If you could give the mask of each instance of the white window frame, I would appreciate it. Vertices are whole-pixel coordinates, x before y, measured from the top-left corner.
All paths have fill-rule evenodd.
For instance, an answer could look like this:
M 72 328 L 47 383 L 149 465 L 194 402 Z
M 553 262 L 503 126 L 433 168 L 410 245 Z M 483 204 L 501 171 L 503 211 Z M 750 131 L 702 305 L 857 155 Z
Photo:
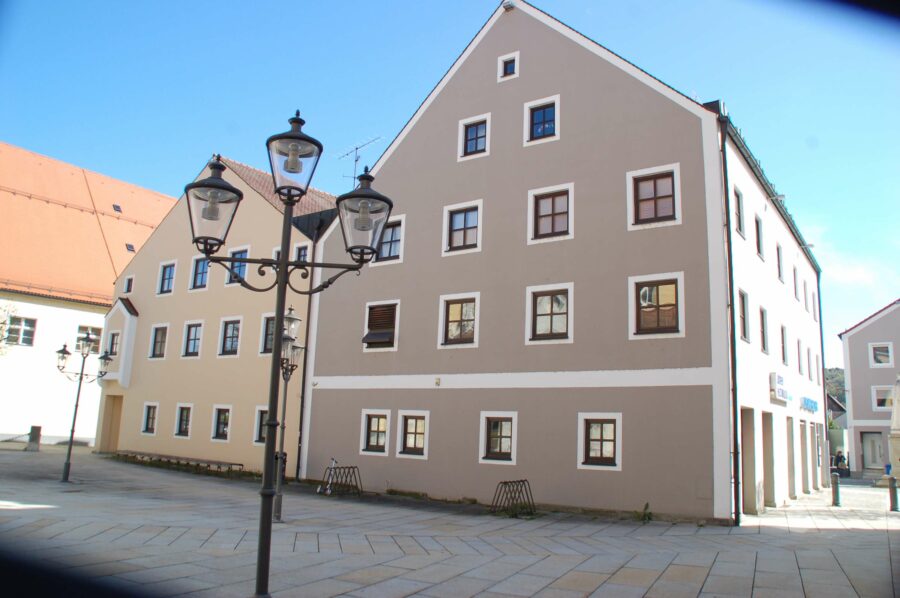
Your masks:
M 265 340 L 265 324 L 266 318 L 270 317 L 275 318 L 275 312 L 269 312 L 261 314 L 260 319 L 260 330 L 258 352 L 258 356 L 263 357 L 271 357 L 272 353 L 264 353 L 263 351 Z M 274 346 L 274 338 L 273 340 L 273 348 Z
M 214 404 L 212 407 L 212 413 L 210 435 L 211 442 L 218 443 L 229 443 L 231 439 L 232 424 L 231 417 L 233 410 L 232 404 Z M 229 413 L 229 418 L 227 436 L 223 439 L 215 438 L 217 414 L 219 410 L 225 410 L 227 409 Z
M 561 241 L 569 240 L 574 238 L 575 213 L 575 204 L 574 181 L 560 184 L 528 190 L 527 195 L 526 244 L 530 245 Z M 538 238 L 534 238 L 534 211 L 535 199 L 537 196 L 560 191 L 565 190 L 568 192 L 568 232 L 564 235 L 556 235 L 548 237 Z
M 577 436 L 576 467 L 580 470 L 609 471 L 621 471 L 623 462 L 622 443 L 622 412 L 579 412 L 577 415 L 577 421 L 578 427 Z M 616 423 L 616 430 L 615 447 L 617 456 L 615 465 L 604 465 L 584 464 L 585 444 L 585 422 L 592 419 L 613 419 Z
M 153 323 L 150 328 L 149 343 L 147 357 L 150 361 L 164 360 L 169 355 L 168 348 L 168 343 L 169 337 L 168 333 L 171 327 L 170 323 L 167 322 L 163 323 Z M 163 357 L 153 357 L 153 351 L 155 335 L 155 329 L 166 327 L 166 338 L 164 346 Z
M 363 320 L 363 338 L 369 332 L 368 325 L 368 319 L 369 307 L 383 305 L 396 304 L 395 313 L 394 342 L 392 347 L 382 347 L 370 348 L 366 347 L 366 343 L 361 343 L 363 353 L 396 352 L 399 346 L 399 339 L 400 317 L 401 304 L 400 299 L 389 299 L 385 300 L 371 301 L 366 303 L 364 307 Z
M 650 167 L 626 172 L 626 205 L 627 231 L 635 231 L 681 225 L 683 220 L 680 173 L 680 162 Z M 634 184 L 635 179 L 664 173 L 671 172 L 673 176 L 673 202 L 675 215 L 675 219 L 656 222 L 640 223 L 635 223 L 636 216 L 635 211 Z
M 199 254 L 192 257 L 191 262 L 191 269 L 188 282 L 188 287 L 187 292 L 190 293 L 201 292 L 205 291 L 210 287 L 211 281 L 210 274 L 212 270 L 210 262 L 207 268 L 207 277 L 206 286 L 202 287 L 193 287 L 197 264 L 199 260 L 207 259 L 207 255 Z
M 406 234 L 405 219 L 405 214 L 401 214 L 397 215 L 391 215 L 386 224 L 385 227 L 390 224 L 399 223 L 400 225 L 401 234 L 399 254 L 397 258 L 378 262 L 374 258 L 369 264 L 369 268 L 401 264 L 402 262 L 403 264 Z
M 153 437 L 157 436 L 157 431 L 159 430 L 160 418 L 160 411 L 159 402 L 144 402 L 143 405 L 140 432 L 141 436 L 148 436 Z M 147 414 L 147 407 L 154 406 L 156 409 L 156 418 L 155 427 L 153 432 L 146 432 Z
M 480 292 L 471 292 L 440 295 L 438 306 L 439 311 L 438 324 L 437 349 L 467 349 L 478 348 L 479 344 L 480 320 Z M 475 299 L 475 323 L 474 338 L 472 343 L 448 344 L 444 344 L 444 329 L 446 318 L 445 302 L 463 299 Z
M 560 93 L 547 97 L 530 101 L 523 104 L 523 147 L 529 147 L 559 140 L 561 137 L 561 114 Z M 555 104 L 555 135 L 535 140 L 530 140 L 531 120 L 530 115 L 532 107 L 551 103 Z
M 244 337 L 244 331 L 243 316 L 239 315 L 235 315 L 231 316 L 225 316 L 220 318 L 220 322 L 216 350 L 216 357 L 219 359 L 232 359 L 240 357 L 240 350 L 241 342 Z M 224 335 L 224 327 L 226 322 L 235 321 L 236 319 L 239 323 L 239 332 L 237 352 L 233 355 L 223 355 L 222 351 Z
M 684 338 L 686 329 L 684 271 L 632 276 L 628 276 L 628 314 L 627 331 L 629 340 L 665 339 L 670 338 Z M 677 283 L 677 292 L 679 327 L 678 332 L 636 334 L 637 323 L 636 302 L 636 292 L 635 287 L 637 283 L 668 279 L 675 279 Z
M 443 206 L 442 213 L 441 257 L 455 256 L 482 251 L 482 238 L 484 218 L 483 198 L 470 201 L 462 202 Z M 478 210 L 477 246 L 473 248 L 454 250 L 449 250 L 449 244 L 450 240 L 449 235 L 450 212 L 471 208 L 475 206 Z
M 459 120 L 458 129 L 457 162 L 461 162 L 489 156 L 490 152 L 491 128 L 491 112 L 469 117 Z M 465 141 L 465 126 L 485 120 L 486 128 L 485 151 L 468 155 L 464 155 Z
M 110 354 L 110 356 L 114 358 L 122 354 L 122 333 L 121 329 L 117 329 L 113 330 L 104 330 L 104 337 L 102 346 L 105 347 L 105 351 L 109 353 L 110 346 L 110 342 L 112 335 L 117 334 L 118 336 L 118 346 L 116 354 Z
M 505 465 L 516 465 L 517 453 L 517 442 L 518 436 L 517 425 L 518 411 L 481 411 L 479 425 L 478 464 Z M 511 456 L 510 460 L 491 459 L 485 458 L 487 434 L 487 418 L 508 418 L 512 419 L 512 437 Z
M 268 412 L 268 407 L 264 405 L 257 405 L 255 408 L 255 414 L 253 426 L 254 426 L 251 432 L 251 444 L 255 446 L 265 446 L 265 441 L 257 441 L 257 432 L 259 429 L 262 422 L 260 421 L 262 412 Z
M 890 394 L 893 390 L 893 386 L 889 385 L 871 385 L 871 394 L 872 408 L 874 412 L 884 412 L 888 413 L 892 412 L 893 406 L 885 407 L 878 407 L 876 399 L 876 391 L 881 390 L 886 390 L 889 394 L 889 398 L 894 399 Z
M 754 214 L 754 245 L 756 245 L 757 236 L 758 234 L 759 244 L 757 250 L 757 256 L 763 261 L 765 261 L 765 242 L 763 224 L 762 216 L 758 214 Z
M 870 368 L 893 368 L 895 360 L 894 357 L 894 349 L 893 342 L 889 341 L 884 341 L 882 342 L 874 342 L 868 343 L 868 359 Z M 879 346 L 887 346 L 889 353 L 889 362 L 884 364 L 879 364 L 874 361 L 873 350 Z
M 360 438 L 359 454 L 367 456 L 386 457 L 390 456 L 391 420 L 391 409 L 361 409 Z M 371 415 L 385 416 L 387 420 L 386 424 L 385 439 L 385 448 L 384 452 L 367 451 L 365 448 L 367 444 L 368 431 L 367 426 L 367 419 Z
M 294 243 L 292 249 L 291 260 L 297 259 L 298 252 L 301 247 L 307 247 L 307 262 L 311 257 L 312 247 L 312 243 L 309 241 L 300 242 Z
M 250 244 L 243 246 L 238 246 L 227 249 L 227 255 L 232 258 L 234 253 L 242 251 L 247 251 L 247 258 L 252 257 L 250 252 L 251 248 Z M 231 276 L 230 272 L 226 270 L 226 273 L 224 279 L 224 288 L 236 287 L 234 286 L 241 287 L 240 282 L 237 281 L 233 282 L 228 282 Z M 246 268 L 245 279 L 247 274 L 249 274 L 250 270 L 249 264 L 245 264 Z M 235 266 L 229 264 L 233 267 Z
M 178 402 L 175 407 L 175 413 L 173 431 L 173 437 L 177 439 L 188 440 L 191 438 L 193 425 L 195 417 L 194 410 L 194 403 L 186 403 Z M 188 434 L 185 436 L 178 435 L 179 414 L 181 407 L 186 407 L 190 409 L 190 415 L 188 429 Z
M 428 451 L 430 436 L 430 411 L 426 410 L 398 410 L 395 457 L 400 458 L 426 460 L 428 459 Z M 404 419 L 408 416 L 419 416 L 424 417 L 425 434 L 423 451 L 423 455 L 407 454 L 402 452 L 403 446 L 403 437 L 405 432 Z
M 525 345 L 532 346 L 537 345 L 570 344 L 574 342 L 574 282 L 568 282 L 564 283 L 550 284 L 528 286 L 525 290 Z M 552 290 L 566 290 L 568 294 L 567 301 L 567 338 L 561 339 L 554 339 L 536 340 L 532 339 L 533 333 L 532 327 L 533 323 L 533 294 Z
M 177 259 L 175 260 L 169 260 L 160 262 L 159 265 L 155 293 L 157 297 L 171 296 L 175 294 L 177 278 Z M 163 293 L 160 292 L 162 279 L 163 269 L 169 265 L 173 266 L 172 287 L 170 291 Z
M 498 83 L 507 81 L 518 78 L 520 74 L 520 51 L 516 51 L 497 57 L 497 79 Z M 514 59 L 515 63 L 515 72 L 511 75 L 503 76 L 503 66 L 505 61 L 510 59 Z
M 189 320 L 184 322 L 180 356 L 181 359 L 199 359 L 202 354 L 202 350 L 203 334 L 205 326 L 205 320 Z M 200 335 L 198 353 L 196 356 L 189 356 L 185 355 L 188 338 L 188 326 L 194 324 L 200 324 Z
M 123 284 L 122 291 L 123 295 L 131 295 L 134 291 L 134 275 L 128 275 L 123 280 Z M 128 287 L 128 283 L 129 279 L 131 282 L 131 290 L 125 290 L 129 288 Z

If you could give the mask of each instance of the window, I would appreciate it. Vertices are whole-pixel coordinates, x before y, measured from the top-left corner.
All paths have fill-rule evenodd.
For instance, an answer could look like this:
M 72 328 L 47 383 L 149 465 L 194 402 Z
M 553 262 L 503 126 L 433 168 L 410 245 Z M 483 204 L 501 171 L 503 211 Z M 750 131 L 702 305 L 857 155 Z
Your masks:
M 309 247 L 308 245 L 298 245 L 296 249 L 295 257 L 296 261 L 307 261 L 308 257 Z
M 518 51 L 498 57 L 497 78 L 498 82 L 501 82 L 517 78 L 519 75 L 518 63 L 520 53 Z
M 224 356 L 237 355 L 239 347 L 240 320 L 227 320 L 222 322 L 222 339 L 219 354 Z
M 776 244 L 776 255 L 777 271 L 778 279 L 783 282 L 784 281 L 783 274 L 783 252 L 781 244 Z
M 408 455 L 426 457 L 426 436 L 427 430 L 426 415 L 418 413 L 400 411 L 400 421 L 403 423 L 400 431 L 400 439 L 398 455 Z
M 569 234 L 569 196 L 568 189 L 539 195 L 535 195 L 533 208 L 534 212 L 533 217 L 534 227 L 532 233 L 533 239 L 565 235 Z
M 807 282 L 805 279 L 803 282 L 803 297 L 804 307 L 806 311 L 809 311 L 808 292 Z
M 36 327 L 36 319 L 11 316 L 9 318 L 6 334 L 6 342 L 11 345 L 33 346 Z
M 868 344 L 869 352 L 869 364 L 871 368 L 890 368 L 894 367 L 893 347 L 893 342 L 877 342 Z
M 263 354 L 270 354 L 273 350 L 275 325 L 275 320 L 274 316 L 265 316 L 263 322 L 263 338 L 260 352 Z
M 817 308 L 818 306 L 816 293 L 814 292 L 812 295 L 811 305 L 813 318 L 815 322 L 818 322 L 818 317 Z
M 585 470 L 607 470 L 620 471 L 622 466 L 622 413 L 578 413 L 578 420 L 577 443 L 578 453 L 577 469 Z
M 556 95 L 524 103 L 524 125 L 523 146 L 535 145 L 560 139 L 561 128 L 560 123 L 560 95 Z
M 486 151 L 487 137 L 487 121 L 485 120 L 465 125 L 463 155 L 468 156 L 478 153 L 482 153 Z
M 447 232 L 448 243 L 447 251 L 454 251 L 474 248 L 478 246 L 479 242 L 479 206 L 465 208 L 449 212 L 449 228 Z
M 757 252 L 759 257 L 764 257 L 763 242 L 763 236 L 762 221 L 760 217 L 756 215 L 755 220 L 755 232 L 756 246 Z
M 184 405 L 179 404 L 176 409 L 176 425 L 175 436 L 188 438 L 190 435 L 190 427 L 192 406 Z
M 479 332 L 478 328 L 480 293 L 474 292 L 440 295 L 438 302 L 438 316 L 437 349 L 456 349 L 477 348 L 479 341 Z
M 643 224 L 667 220 L 676 220 L 675 208 L 674 177 L 672 171 L 633 179 L 634 215 L 634 224 Z
M 804 375 L 803 363 L 802 356 L 802 348 L 800 338 L 797 341 L 797 358 L 798 372 L 801 376 Z
M 212 439 L 215 440 L 228 440 L 230 415 L 230 407 L 217 407 L 214 408 L 213 432 Z
M 815 356 L 816 370 L 816 384 L 821 386 L 821 366 L 820 357 L 818 354 Z
M 460 120 L 458 127 L 457 161 L 460 162 L 487 156 L 490 154 L 491 113 L 488 113 Z
M 366 420 L 366 438 L 364 450 L 370 452 L 378 452 L 382 453 L 386 451 L 387 431 L 387 425 L 388 419 L 387 414 L 368 414 L 365 416 Z
M 812 361 L 811 353 L 811 349 L 807 348 L 806 352 L 807 358 L 807 372 L 808 378 L 811 382 L 813 380 Z
M 781 340 L 781 347 L 782 361 L 784 365 L 788 365 L 787 339 L 787 332 L 785 326 L 781 326 L 780 332 Z
M 195 258 L 193 264 L 193 270 L 191 284 L 191 289 L 201 289 L 207 287 L 209 264 L 208 258 L 203 257 Z
M 113 332 L 109 334 L 108 340 L 107 351 L 110 356 L 116 356 L 118 353 L 120 334 L 119 332 Z
M 158 289 L 158 294 L 167 294 L 172 292 L 174 286 L 175 268 L 174 262 L 169 264 L 165 264 L 161 266 L 159 286 Z
M 749 342 L 749 328 L 748 305 L 748 301 L 746 293 L 742 291 L 739 291 L 739 319 L 741 339 Z
M 396 349 L 397 317 L 398 303 L 377 304 L 367 305 L 366 331 L 362 341 L 367 349 Z
M 513 420 L 509 417 L 490 417 L 486 418 L 487 440 L 484 449 L 484 458 L 487 459 L 511 461 L 512 457 L 513 427 Z
M 126 250 L 131 253 L 135 253 L 135 247 L 134 245 L 130 243 L 126 243 Z
M 161 326 L 156 326 L 152 329 L 151 340 L 151 349 L 150 358 L 164 358 L 167 338 L 167 328 L 166 324 Z
M 760 328 L 761 350 L 765 353 L 769 353 L 767 317 L 767 310 L 761 307 L 760 308 L 759 312 L 760 318 Z
M 95 354 L 99 354 L 100 343 L 102 332 L 102 328 L 87 326 L 78 326 L 77 338 L 75 348 L 75 352 L 78 353 L 82 350 L 82 343 L 81 339 L 88 333 L 92 338 L 90 346 L 90 353 Z
M 185 336 L 183 356 L 188 357 L 195 357 L 199 356 L 201 339 L 202 327 L 202 323 L 187 323 L 185 330 Z
M 555 121 L 556 110 L 555 103 L 550 103 L 530 108 L 530 135 L 529 140 L 532 141 L 545 138 L 555 136 L 556 132 Z
M 265 443 L 267 426 L 265 425 L 268 418 L 268 410 L 263 408 L 258 407 L 256 411 L 256 415 L 254 437 L 254 443 L 261 444 Z
M 153 404 L 145 403 L 144 408 L 144 415 L 143 420 L 142 433 L 154 435 L 156 431 L 156 427 L 158 404 Z
M 247 263 L 236 263 L 231 266 L 232 270 L 227 277 L 226 284 L 236 284 L 246 279 Z M 249 255 L 249 250 L 245 249 L 235 250 L 230 252 L 230 258 L 246 259 Z
M 734 192 L 735 200 L 735 227 L 737 232 L 742 236 L 744 235 L 744 218 L 743 197 L 740 191 L 739 192 L 736 188 Z
M 679 329 L 677 280 L 665 280 L 663 281 L 642 282 L 636 284 L 637 311 L 636 332 L 639 334 L 665 332 L 677 332 Z
M 402 227 L 400 222 L 390 222 L 384 227 L 376 261 L 398 260 L 400 256 Z
M 873 408 L 879 411 L 888 411 L 892 410 L 892 386 L 873 386 L 871 392 L 872 392 Z
M 112 205 L 114 212 L 118 213 L 122 213 L 122 209 L 120 205 L 118 204 L 114 204 Z
M 127 294 L 132 292 L 133 288 L 133 284 L 134 278 L 133 276 L 130 276 L 125 279 L 124 286 L 124 293 Z
M 532 340 L 559 339 L 568 338 L 568 301 L 569 295 L 568 290 L 552 290 L 550 291 L 536 292 L 532 294 Z
M 799 301 L 799 297 L 798 274 L 797 267 L 793 267 L 793 279 L 794 295 L 796 300 Z

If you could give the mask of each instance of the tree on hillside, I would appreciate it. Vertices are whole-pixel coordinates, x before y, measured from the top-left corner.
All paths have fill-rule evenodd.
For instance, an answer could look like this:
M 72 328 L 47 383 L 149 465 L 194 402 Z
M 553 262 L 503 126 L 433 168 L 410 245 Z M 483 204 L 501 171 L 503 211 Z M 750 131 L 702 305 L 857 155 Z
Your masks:
M 825 387 L 828 394 L 833 396 L 846 405 L 845 395 L 846 395 L 844 379 L 844 370 L 841 368 L 825 368 Z

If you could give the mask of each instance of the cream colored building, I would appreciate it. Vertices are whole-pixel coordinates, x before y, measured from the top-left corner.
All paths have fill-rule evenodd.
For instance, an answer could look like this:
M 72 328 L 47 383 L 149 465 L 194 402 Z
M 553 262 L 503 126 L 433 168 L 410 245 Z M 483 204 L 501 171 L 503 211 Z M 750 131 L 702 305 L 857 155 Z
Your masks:
M 71 431 L 77 384 L 56 371 L 56 353 L 65 343 L 73 354 L 67 369 L 77 372 L 81 365 L 77 339 L 87 331 L 99 337 L 105 313 L 113 303 L 113 283 L 174 203 L 176 199 L 86 169 L 0 142 L 0 220 L 3 230 L 0 240 L 0 378 L 4 384 L 0 397 L 0 439 L 27 434 L 31 426 L 41 426 L 44 444 L 67 440 Z M 93 444 L 100 397 L 100 387 L 94 382 L 82 386 L 74 438 Z M 96 344 L 84 365 L 87 374 L 96 374 L 100 343 Z
M 192 244 L 186 201 L 179 200 L 116 282 L 116 301 L 106 317 L 103 346 L 116 354 L 109 374 L 104 378 L 100 417 L 97 423 L 98 449 L 103 452 L 130 451 L 239 463 L 248 469 L 261 470 L 263 449 L 262 413 L 267 409 L 275 292 L 255 293 L 241 287 L 221 265 L 209 264 Z M 279 247 L 283 211 L 268 174 L 224 157 L 224 178 L 245 193 L 228 238 L 230 243 L 217 254 L 272 258 Z M 285 446 L 289 476 L 295 469 L 298 450 L 300 371 L 290 383 Z M 333 197 L 312 188 L 295 210 L 295 225 L 311 218 L 327 218 L 333 206 Z M 295 226 L 292 241 L 293 257 L 310 254 L 312 242 Z M 306 320 L 306 297 L 289 291 L 287 304 Z M 246 280 L 254 285 L 274 280 L 274 274 L 259 275 L 255 267 L 246 267 Z M 309 284 L 295 274 L 293 284 Z M 207 167 L 197 178 L 209 176 Z M 305 321 L 298 336 L 303 341 Z
M 314 297 L 302 472 L 319 478 L 333 456 L 343 465 L 358 465 L 367 490 L 412 490 L 445 499 L 473 498 L 489 503 L 499 481 L 528 479 L 539 503 L 632 512 L 649 503 L 652 512 L 731 520 L 823 486 L 824 416 L 817 264 L 799 230 L 719 102 L 701 105 L 531 5 L 513 0 L 497 8 L 372 169 L 379 189 L 394 200 L 392 223 L 382 239 L 382 255 L 355 284 L 332 288 L 323 302 Z M 334 225 L 323 240 L 323 260 L 337 260 L 344 248 Z

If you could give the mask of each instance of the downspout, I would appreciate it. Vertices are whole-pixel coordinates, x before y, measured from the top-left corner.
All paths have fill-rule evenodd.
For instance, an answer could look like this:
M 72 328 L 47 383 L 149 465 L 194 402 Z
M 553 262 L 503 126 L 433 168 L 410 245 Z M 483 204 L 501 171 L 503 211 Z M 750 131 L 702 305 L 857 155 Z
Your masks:
M 306 393 L 307 368 L 309 349 L 310 320 L 312 311 L 312 296 L 308 296 L 307 300 L 306 321 L 306 326 L 304 334 L 304 345 L 302 368 L 302 378 L 299 408 L 300 410 L 298 440 L 298 457 L 296 467 L 295 478 L 299 480 L 301 468 L 302 447 L 303 439 L 303 425 L 305 397 Z M 314 232 L 308 261 L 315 262 L 317 245 L 319 239 L 322 231 L 325 226 L 325 221 L 320 218 Z
M 821 271 L 817 269 L 817 305 L 813 308 L 818 310 L 818 318 L 820 337 L 820 370 L 819 374 L 821 382 L 822 392 L 821 396 L 822 400 L 824 426 L 822 439 L 823 445 L 828 451 L 828 458 L 831 453 L 829 444 L 828 431 L 828 417 L 827 394 L 825 386 L 825 368 L 824 339 L 821 304 Z M 831 479 L 830 475 L 822 475 L 823 483 L 823 487 L 827 488 L 831 486 Z M 820 476 L 822 473 L 822 466 L 820 466 Z
M 738 385 L 737 380 L 736 335 L 733 300 L 734 296 L 734 289 L 730 192 L 727 168 L 727 158 L 726 149 L 729 121 L 727 116 L 723 115 L 720 108 L 718 119 L 720 126 L 724 194 L 728 281 L 728 311 L 730 334 L 730 375 L 732 407 L 732 424 L 733 446 L 732 450 L 734 521 L 734 526 L 740 526 L 742 501 L 741 490 L 741 475 L 739 425 Z

